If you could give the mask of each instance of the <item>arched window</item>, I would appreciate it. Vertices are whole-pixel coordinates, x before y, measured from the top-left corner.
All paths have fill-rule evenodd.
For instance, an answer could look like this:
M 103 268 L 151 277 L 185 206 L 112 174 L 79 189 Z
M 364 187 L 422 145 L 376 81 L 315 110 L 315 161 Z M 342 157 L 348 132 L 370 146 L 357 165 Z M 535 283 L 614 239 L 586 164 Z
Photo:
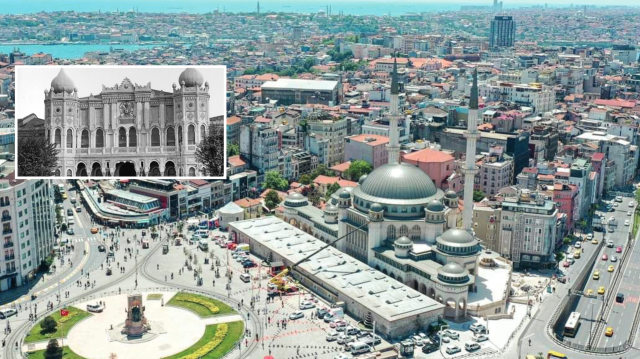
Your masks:
M 399 230 L 399 237 L 405 236 L 407 237 L 409 236 L 408 231 L 408 227 L 406 225 L 402 225 Z
M 196 175 L 196 171 L 194 167 L 190 167 L 189 170 L 189 176 L 194 176 Z
M 67 145 L 66 148 L 73 148 L 73 132 L 70 128 L 69 130 L 68 128 L 66 136 L 66 141 Z
M 67 177 L 71 177 L 73 176 L 72 171 L 73 170 L 69 169 L 67 171 Z
M 204 125 L 201 125 L 201 141 L 204 141 L 206 137 L 206 130 Z
M 419 226 L 418 225 L 414 225 L 411 230 L 411 234 L 410 238 L 413 240 L 419 240 L 421 235 L 421 230 Z
M 169 127 L 167 130 L 167 134 L 166 143 L 167 146 L 175 146 L 175 131 L 173 127 Z
M 129 131 L 129 147 L 136 147 L 137 145 L 137 135 L 135 127 L 131 127 Z
M 195 128 L 193 125 L 189 125 L 188 128 L 188 145 L 195 145 Z
M 95 139 L 95 146 L 96 148 L 100 148 L 104 147 L 104 136 L 103 131 L 102 129 L 98 129 L 96 132 Z
M 54 138 L 55 144 L 59 147 L 61 147 L 61 131 L 60 129 L 56 129 L 55 132 L 55 140 Z
M 89 131 L 85 129 L 85 130 L 82 131 L 81 138 L 81 148 L 88 148 L 89 146 Z
M 126 147 L 127 143 L 126 142 L 126 131 L 125 129 L 121 127 L 119 130 L 118 137 L 118 146 L 121 147 Z
M 159 130 L 158 128 L 154 128 L 152 129 L 151 138 L 151 146 L 158 147 L 156 146 L 160 146 L 160 137 Z
M 183 143 L 183 131 L 182 126 L 178 126 L 177 133 L 177 144 L 180 145 Z
M 396 230 L 395 226 L 391 225 L 387 227 L 387 239 L 391 239 L 392 240 L 396 239 Z

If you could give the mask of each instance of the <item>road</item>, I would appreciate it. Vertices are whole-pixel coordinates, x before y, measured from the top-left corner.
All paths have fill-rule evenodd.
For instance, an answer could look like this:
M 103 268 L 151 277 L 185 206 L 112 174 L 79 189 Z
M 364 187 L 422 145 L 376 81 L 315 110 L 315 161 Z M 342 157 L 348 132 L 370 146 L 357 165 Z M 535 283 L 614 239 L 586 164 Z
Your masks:
M 632 220 L 633 216 L 628 216 L 627 211 L 633 213 L 635 207 L 629 207 L 629 203 L 634 198 L 623 198 L 623 202 L 618 204 L 614 212 L 603 212 L 600 214 L 608 220 L 611 216 L 616 219 L 617 224 L 613 233 L 608 232 L 604 232 L 605 241 L 612 240 L 614 244 L 613 248 L 603 245 L 593 269 L 589 276 L 584 288 L 584 292 L 590 289 L 593 290 L 593 297 L 581 297 L 573 311 L 581 313 L 581 326 L 575 338 L 570 341 L 582 345 L 587 345 L 592 331 L 596 326 L 596 321 L 600 317 L 604 299 L 607 297 L 608 291 L 612 290 L 611 285 L 615 277 L 619 272 L 620 261 L 612 262 L 611 257 L 615 256 L 620 260 L 622 253 L 615 253 L 617 246 L 626 247 L 631 226 L 624 226 L 625 220 Z M 601 286 L 605 288 L 605 295 L 597 294 L 597 290 Z M 597 270 L 600 274 L 600 279 L 594 279 L 593 274 Z M 614 266 L 614 272 L 608 272 L 608 266 Z M 602 255 L 607 255 L 608 260 L 601 260 Z M 589 246 L 596 246 L 590 243 L 586 242 L 582 245 Z M 629 317 L 634 317 L 634 313 Z

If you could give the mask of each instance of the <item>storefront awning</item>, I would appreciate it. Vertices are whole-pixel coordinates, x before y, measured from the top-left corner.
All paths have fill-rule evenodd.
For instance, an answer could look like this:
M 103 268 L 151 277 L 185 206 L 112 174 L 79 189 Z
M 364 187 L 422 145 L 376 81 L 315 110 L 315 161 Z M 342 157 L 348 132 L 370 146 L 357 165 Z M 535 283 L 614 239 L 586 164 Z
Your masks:
M 138 220 L 137 224 L 138 223 L 139 224 L 148 224 L 149 222 L 149 220 L 147 219 L 141 219 L 143 220 Z

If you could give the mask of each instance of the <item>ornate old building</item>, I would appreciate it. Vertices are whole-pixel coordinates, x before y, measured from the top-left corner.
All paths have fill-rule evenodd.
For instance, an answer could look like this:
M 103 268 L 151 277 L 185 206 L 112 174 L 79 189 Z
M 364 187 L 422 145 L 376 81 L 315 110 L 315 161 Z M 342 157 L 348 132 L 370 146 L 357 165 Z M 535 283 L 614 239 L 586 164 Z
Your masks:
M 197 144 L 204 139 L 209 128 L 209 84 L 198 70 L 189 67 L 178 77 L 178 86 L 174 83 L 172 92 L 153 89 L 150 83 L 139 85 L 126 78 L 112 87 L 104 86 L 99 94 L 80 97 L 72 79 L 62 69 L 52 82 L 49 90 L 45 90 L 45 127 L 47 137 L 60 148 L 58 167 L 55 172 L 55 176 L 199 176 L 203 173 L 198 167 L 195 156 Z

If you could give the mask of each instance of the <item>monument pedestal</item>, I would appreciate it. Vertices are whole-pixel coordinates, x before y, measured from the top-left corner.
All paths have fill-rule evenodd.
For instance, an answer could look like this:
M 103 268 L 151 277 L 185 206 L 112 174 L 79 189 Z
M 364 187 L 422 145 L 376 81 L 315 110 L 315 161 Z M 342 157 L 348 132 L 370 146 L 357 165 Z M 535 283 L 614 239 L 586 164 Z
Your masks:
M 127 335 L 129 337 L 141 337 L 150 329 L 146 318 L 144 315 L 144 307 L 142 304 L 142 296 L 139 294 L 133 294 L 128 296 L 128 304 L 127 317 L 122 333 Z

